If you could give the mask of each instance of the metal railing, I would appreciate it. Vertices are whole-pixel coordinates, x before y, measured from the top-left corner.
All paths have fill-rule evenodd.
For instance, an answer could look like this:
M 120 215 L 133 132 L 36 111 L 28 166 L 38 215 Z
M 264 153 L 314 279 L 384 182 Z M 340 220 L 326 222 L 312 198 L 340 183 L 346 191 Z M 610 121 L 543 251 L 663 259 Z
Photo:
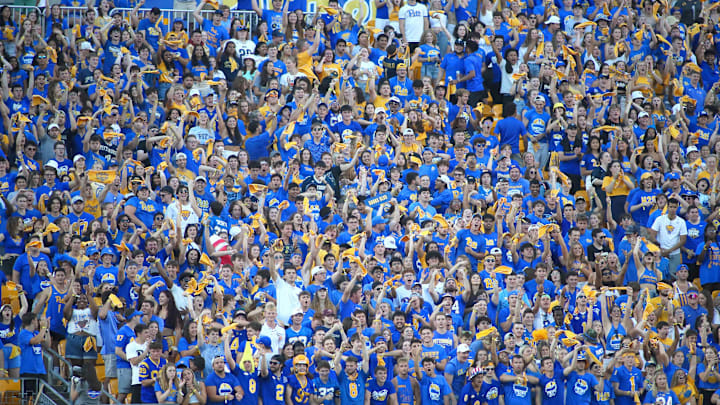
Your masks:
M 43 35 L 46 34 L 47 26 L 45 17 L 50 15 L 50 7 L 46 8 L 44 13 L 39 7 L 19 6 L 10 5 L 11 15 L 12 19 L 19 27 L 31 12 L 36 12 L 42 28 Z M 169 9 L 161 9 L 162 23 L 171 28 L 172 22 L 176 19 L 182 19 L 189 34 L 195 28 L 199 28 L 193 16 L 193 10 Z M 88 8 L 84 7 L 60 7 L 62 18 L 66 20 L 69 28 L 71 29 L 78 24 L 82 24 L 84 19 L 84 15 Z M 258 23 L 259 19 L 256 13 L 251 10 L 248 11 L 230 10 L 230 19 L 238 18 L 243 24 L 254 30 Z M 115 8 L 112 10 L 119 10 L 122 14 L 124 19 L 130 21 L 131 8 Z M 143 19 L 150 12 L 151 8 L 141 8 L 138 12 L 139 19 Z M 201 15 L 205 18 L 212 19 L 213 10 L 206 9 L 201 11 Z

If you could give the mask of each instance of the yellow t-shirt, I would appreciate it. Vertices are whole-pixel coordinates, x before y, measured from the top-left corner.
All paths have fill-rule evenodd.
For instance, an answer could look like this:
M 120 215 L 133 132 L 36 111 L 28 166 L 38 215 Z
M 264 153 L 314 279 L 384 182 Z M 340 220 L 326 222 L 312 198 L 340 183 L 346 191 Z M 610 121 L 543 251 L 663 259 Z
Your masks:
M 618 178 L 612 191 L 607 193 L 609 197 L 620 196 L 627 196 L 630 190 L 625 183 L 623 179 L 630 181 L 629 177 L 623 175 L 622 178 Z M 602 189 L 606 191 L 607 187 L 612 180 L 612 176 L 606 176 L 603 180 Z

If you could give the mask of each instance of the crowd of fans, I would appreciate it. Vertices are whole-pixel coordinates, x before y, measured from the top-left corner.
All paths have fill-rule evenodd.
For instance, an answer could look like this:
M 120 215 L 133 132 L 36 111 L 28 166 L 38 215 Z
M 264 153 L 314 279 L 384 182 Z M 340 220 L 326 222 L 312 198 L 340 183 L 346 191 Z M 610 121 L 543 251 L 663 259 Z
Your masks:
M 0 8 L 0 228 L 3 305 L 0 309 L 0 377 L 46 378 L 44 348 L 53 348 L 76 367 L 53 370 L 72 379 L 71 399 L 80 405 L 109 401 L 102 389 L 132 403 L 325 405 L 720 404 L 720 297 L 720 201 L 718 197 L 720 2 L 673 0 L 496 0 L 376 0 L 357 9 L 329 0 L 309 14 L 304 0 L 240 1 L 234 11 L 214 0 L 200 0 L 189 21 L 132 0 L 102 0 L 77 13 L 66 0 L 41 9 Z

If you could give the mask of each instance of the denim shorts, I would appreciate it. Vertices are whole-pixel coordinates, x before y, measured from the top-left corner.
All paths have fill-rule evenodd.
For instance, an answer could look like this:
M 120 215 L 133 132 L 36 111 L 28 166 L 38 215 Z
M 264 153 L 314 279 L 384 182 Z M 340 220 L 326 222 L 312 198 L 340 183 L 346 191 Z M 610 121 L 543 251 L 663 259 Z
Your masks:
M 66 358 L 76 360 L 97 360 L 97 352 L 94 347 L 89 350 L 91 351 L 86 351 L 83 347 L 88 336 L 82 336 L 78 335 L 68 334 L 66 340 Z

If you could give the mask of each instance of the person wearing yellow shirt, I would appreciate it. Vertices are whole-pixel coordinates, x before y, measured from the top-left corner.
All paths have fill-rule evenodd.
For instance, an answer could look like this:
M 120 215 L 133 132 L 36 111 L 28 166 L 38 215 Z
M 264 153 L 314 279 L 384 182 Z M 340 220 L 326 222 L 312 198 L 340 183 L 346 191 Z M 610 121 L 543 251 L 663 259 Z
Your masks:
M 342 67 L 337 63 L 335 63 L 335 56 L 333 50 L 329 48 L 326 48 L 323 53 L 322 57 L 320 61 L 314 69 L 315 73 L 321 81 L 326 77 L 330 76 L 336 78 L 341 76 L 343 71 Z
M 611 163 L 607 175 L 603 178 L 602 188 L 611 200 L 612 204 L 612 214 L 617 222 L 625 212 L 624 206 L 630 190 L 634 188 L 634 184 L 627 175 L 625 175 L 620 162 L 616 160 Z
M 400 153 L 408 154 L 413 153 L 420 155 L 422 151 L 422 146 L 416 141 L 415 136 L 415 131 L 410 128 L 404 128 L 402 138 L 399 143 L 399 149 Z
M 175 154 L 175 165 L 168 165 L 168 169 L 170 173 L 176 176 L 181 182 L 190 183 L 190 181 L 195 179 L 195 174 L 191 170 L 187 169 L 187 155 L 182 152 Z
M 321 34 L 324 28 L 324 22 L 320 19 L 317 23 L 317 27 L 313 41 L 311 43 L 305 39 L 300 39 L 296 42 L 296 46 L 299 51 L 297 54 L 297 62 L 298 71 L 303 73 L 311 79 L 316 78 L 313 65 L 313 60 L 312 56 L 318 51 L 319 45 L 321 42 Z

